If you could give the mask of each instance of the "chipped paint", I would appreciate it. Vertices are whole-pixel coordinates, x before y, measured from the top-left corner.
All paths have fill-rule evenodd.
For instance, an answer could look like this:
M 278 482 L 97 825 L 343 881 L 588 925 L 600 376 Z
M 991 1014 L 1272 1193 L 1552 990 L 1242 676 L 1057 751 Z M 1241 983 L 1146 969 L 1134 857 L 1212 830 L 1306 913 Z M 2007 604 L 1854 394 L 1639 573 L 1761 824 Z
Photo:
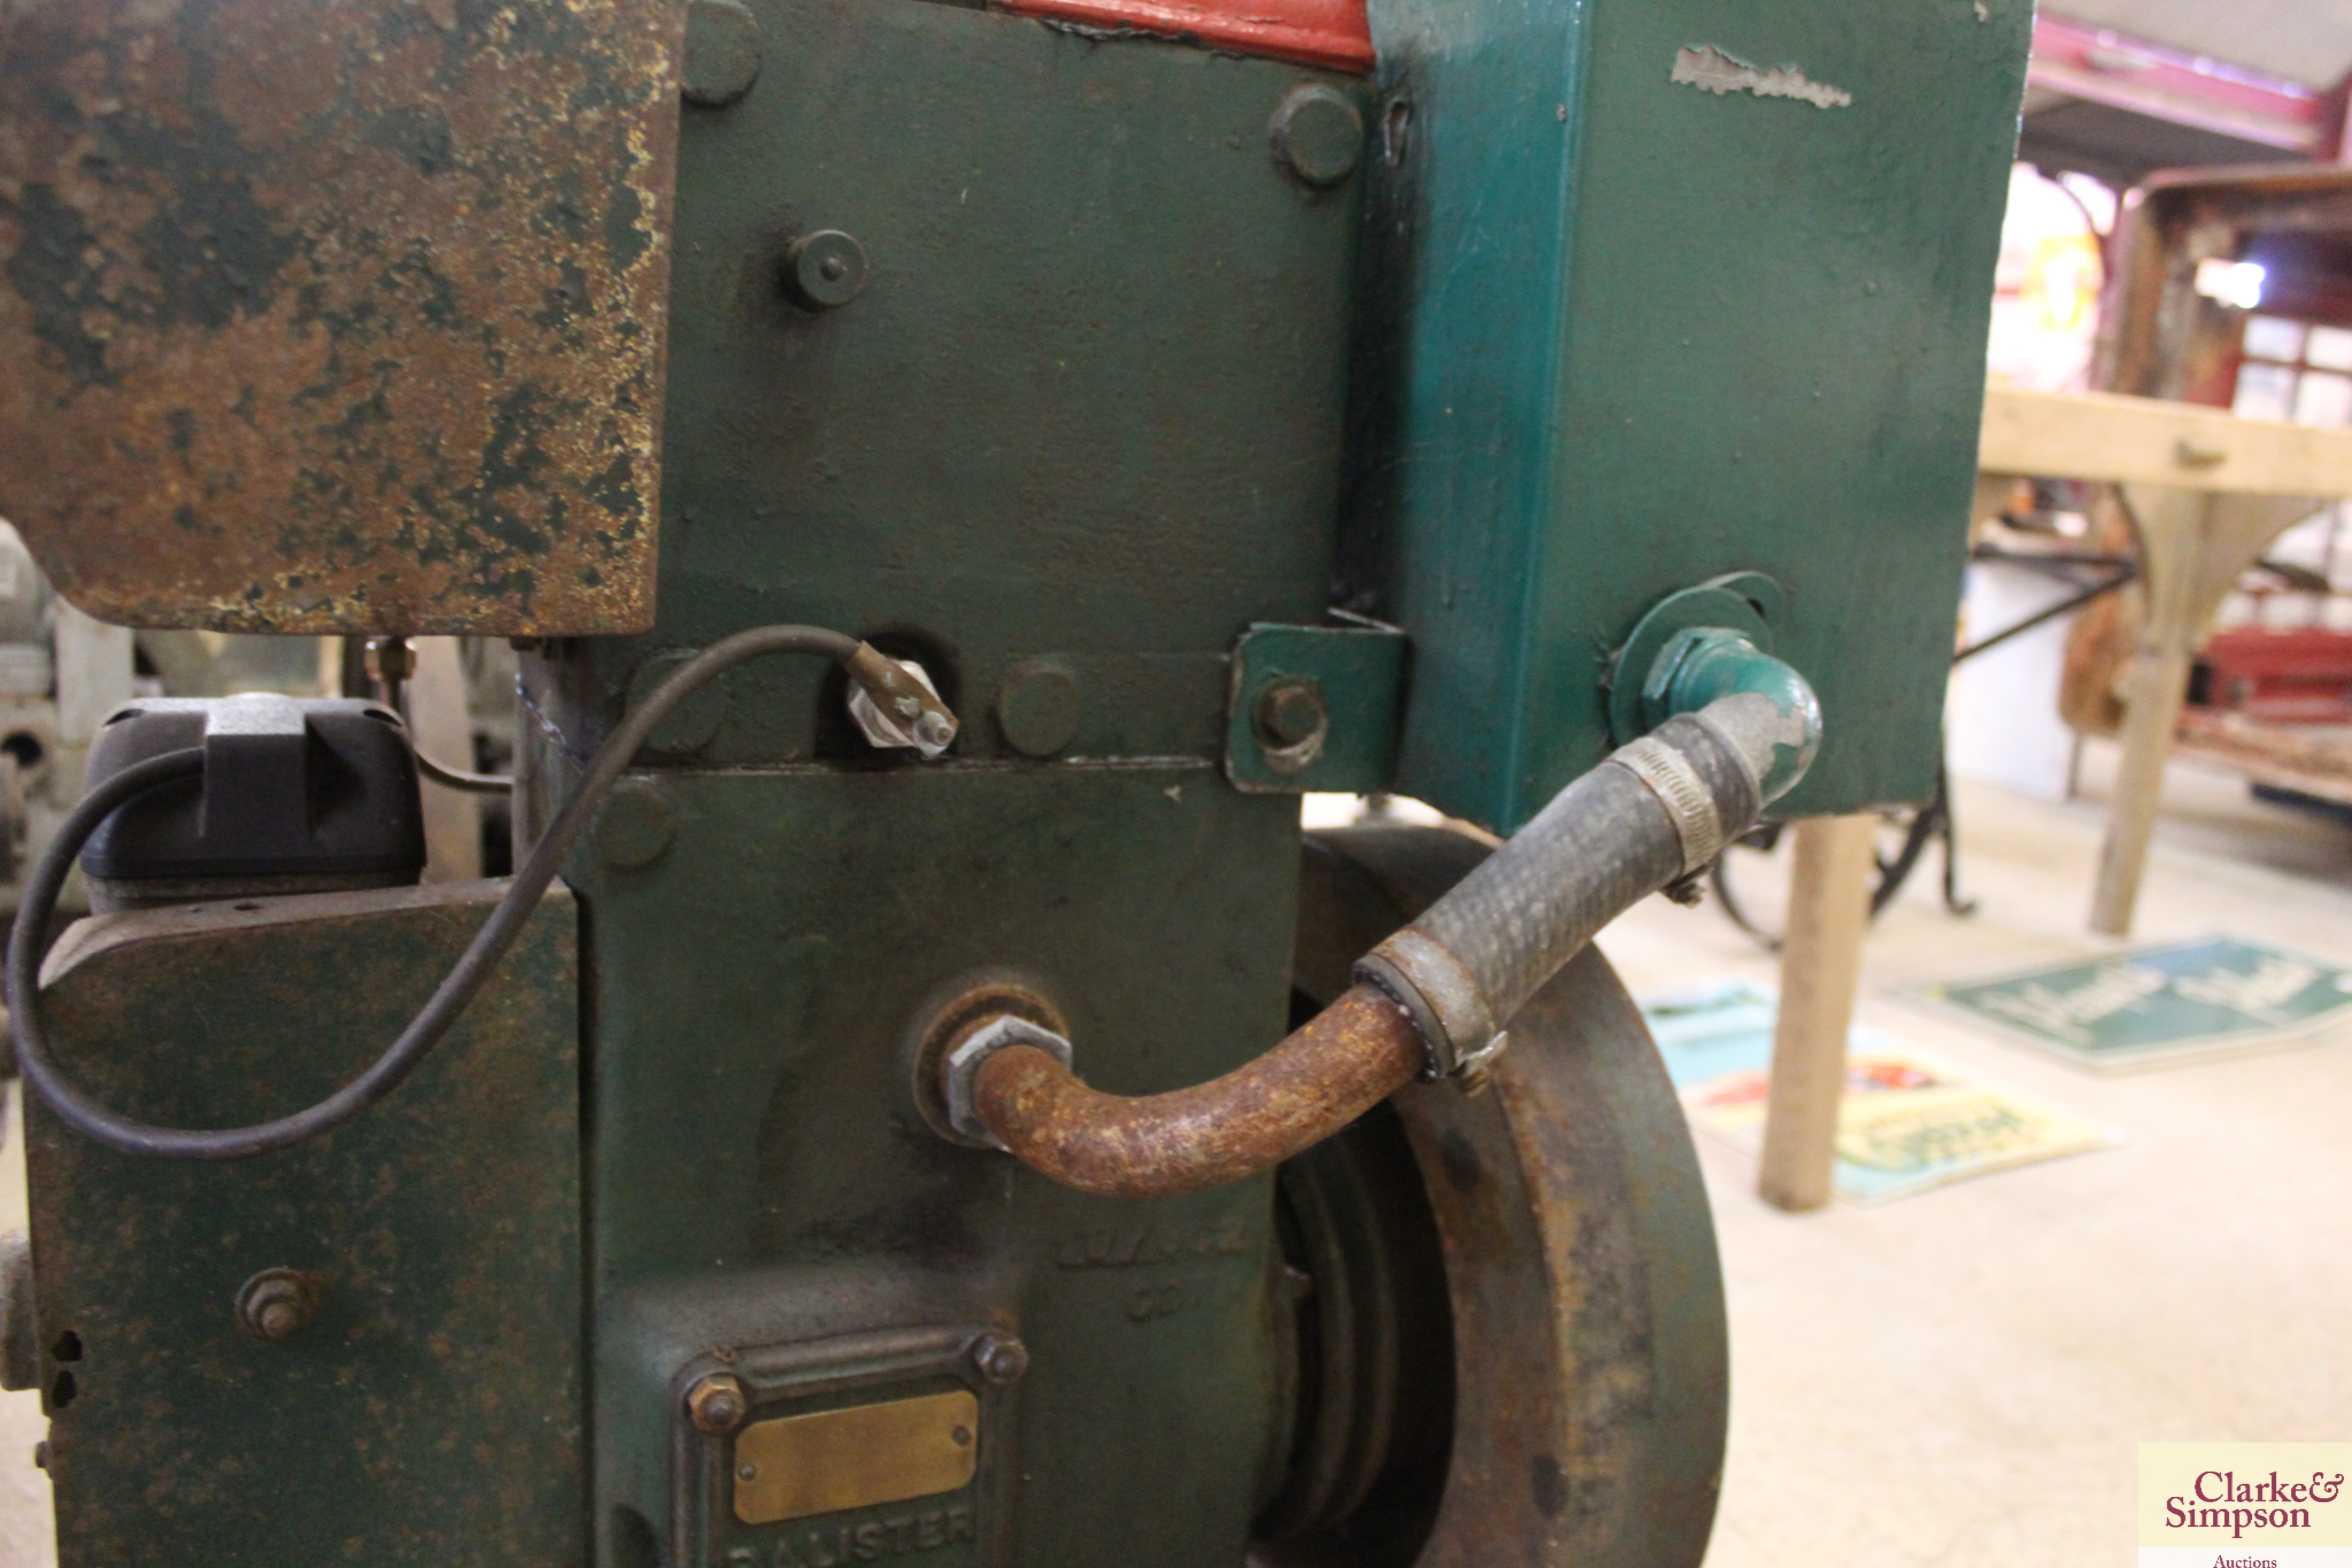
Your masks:
M 1675 84 L 1690 85 L 1717 95 L 1744 90 L 1760 97 L 1788 98 L 1805 101 L 1823 110 L 1851 105 L 1852 94 L 1837 87 L 1811 80 L 1792 65 L 1761 69 L 1711 46 L 1685 47 L 1678 51 L 1670 79 Z

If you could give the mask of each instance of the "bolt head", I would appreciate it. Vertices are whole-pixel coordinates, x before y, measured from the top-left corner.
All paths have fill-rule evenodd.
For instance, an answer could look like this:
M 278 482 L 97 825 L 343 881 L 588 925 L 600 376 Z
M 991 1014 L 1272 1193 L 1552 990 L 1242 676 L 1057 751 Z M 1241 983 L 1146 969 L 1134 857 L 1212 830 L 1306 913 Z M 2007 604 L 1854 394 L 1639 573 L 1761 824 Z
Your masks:
M 1029 1368 L 1029 1354 L 1021 1341 L 1010 1335 L 989 1333 L 982 1336 L 973 1345 L 972 1357 L 977 1368 L 989 1382 L 1001 1386 L 1017 1382 Z
M 660 784 L 643 781 L 628 781 L 614 789 L 594 816 L 590 838 L 599 857 L 609 866 L 627 869 L 644 868 L 661 858 L 675 839 L 678 825 L 677 813 Z
M 367 660 L 374 676 L 379 679 L 404 681 L 415 673 L 415 654 L 405 637 L 381 637 L 371 640 L 366 649 Z
M 1278 749 L 1300 745 L 1311 741 L 1328 723 L 1328 714 L 1319 688 L 1312 681 L 1287 678 L 1271 683 L 1259 695 L 1252 713 L 1254 726 L 1264 744 Z
M 742 1421 L 748 1409 L 748 1400 L 740 1383 L 733 1375 L 721 1373 L 700 1378 L 688 1391 L 686 1401 L 689 1421 L 697 1430 L 710 1436 L 722 1436 L 734 1430 Z
M 262 1270 L 245 1281 L 235 1302 L 237 1326 L 250 1336 L 273 1343 L 283 1342 L 301 1333 L 316 1318 L 320 1303 L 320 1286 L 314 1279 L 291 1268 L 279 1268 Z
M 783 279 L 785 290 L 794 302 L 809 310 L 825 310 L 847 304 L 865 289 L 868 275 L 866 257 L 859 242 L 842 230 L 816 230 L 794 241 L 786 253 Z
M 939 1068 L 942 1096 L 946 1102 L 950 1138 L 976 1147 L 1003 1149 L 978 1113 L 975 1102 L 977 1079 L 988 1058 L 999 1050 L 1016 1045 L 1042 1049 L 1069 1068 L 1073 1054 L 1069 1040 L 1025 1018 L 1010 1013 L 998 1015 L 971 1030 L 945 1054 Z
M 708 108 L 723 108 L 739 100 L 748 92 L 759 74 L 763 50 L 761 30 L 756 16 L 738 0 L 688 0 L 681 77 L 681 94 L 688 103 Z
M 1056 660 L 1027 660 L 1009 671 L 996 700 L 995 711 L 1000 730 L 1014 752 L 1041 759 L 1062 752 L 1076 737 L 1084 713 L 1084 696 L 1075 670 Z
M 1298 86 L 1285 96 L 1276 109 L 1271 129 L 1273 146 L 1278 161 L 1304 184 L 1319 188 L 1339 185 L 1353 173 L 1360 158 L 1365 129 L 1360 110 L 1345 94 L 1326 84 Z

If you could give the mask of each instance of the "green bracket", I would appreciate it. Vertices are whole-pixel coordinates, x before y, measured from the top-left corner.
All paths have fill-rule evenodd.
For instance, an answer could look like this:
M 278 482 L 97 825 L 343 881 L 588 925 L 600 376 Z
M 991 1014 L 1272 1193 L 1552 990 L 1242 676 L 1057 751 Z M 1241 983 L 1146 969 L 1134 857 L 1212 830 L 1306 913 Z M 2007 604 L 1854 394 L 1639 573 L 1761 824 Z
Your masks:
M 1234 656 L 1225 753 L 1225 773 L 1235 787 L 1245 793 L 1378 792 L 1390 786 L 1398 737 L 1406 637 L 1395 628 L 1374 626 L 1306 626 L 1256 624 L 1237 643 Z

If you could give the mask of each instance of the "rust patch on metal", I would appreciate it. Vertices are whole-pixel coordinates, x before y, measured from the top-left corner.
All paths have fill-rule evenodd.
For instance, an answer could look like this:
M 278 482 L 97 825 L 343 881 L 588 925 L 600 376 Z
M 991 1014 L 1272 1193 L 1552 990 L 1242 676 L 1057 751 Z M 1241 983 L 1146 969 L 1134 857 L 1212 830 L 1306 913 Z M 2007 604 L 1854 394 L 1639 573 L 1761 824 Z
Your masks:
M 650 0 L 518 5 L 482 0 L 45 0 L 0 12 L 0 503 L 68 600 L 116 624 L 245 631 L 582 635 L 641 630 L 651 624 L 668 252 L 683 7 Z
M 1705 1553 L 1719 1485 L 1727 1401 L 1723 1295 L 1708 1205 L 1685 1119 L 1640 1014 L 1598 949 L 1587 946 L 1534 995 L 1511 1022 L 1512 1046 L 1494 1066 L 1492 1091 L 1470 1098 L 1442 1083 L 1411 1085 L 1391 1100 L 1414 1158 L 1443 1249 L 1452 1327 L 1454 1417 L 1442 1499 L 1415 1568 L 1636 1562 L 1656 1568 L 1695 1568 Z M 1301 889 L 1301 985 L 1318 998 L 1342 982 L 1341 952 L 1423 910 L 1484 858 L 1483 848 L 1444 830 L 1371 826 L 1311 836 Z
M 1208 1083 L 1153 1096 L 1125 1098 L 1090 1089 L 1042 1049 L 1010 1046 L 989 1058 L 977 1073 L 976 1103 L 982 1121 L 1018 1158 L 1054 1181 L 1101 1196 L 1148 1197 L 1202 1190 L 1254 1175 L 1332 1135 L 1416 1076 L 1427 1059 L 1423 1045 L 1404 1011 L 1370 985 L 1357 985 L 1264 1056 Z
M 49 1426 L 62 1567 L 202 1563 L 430 1564 L 435 1568 L 553 1568 L 584 1562 L 586 1477 L 581 1300 L 576 924 L 570 895 L 559 886 L 444 1043 L 389 1100 L 328 1138 L 230 1164 L 121 1159 L 27 1106 L 26 1142 L 45 1382 L 71 1369 L 77 1390 Z M 236 1125 L 319 1099 L 363 1066 L 430 994 L 498 900 L 499 882 L 469 882 L 246 900 L 101 915 L 72 926 L 47 961 L 45 985 L 59 1040 L 92 1093 L 136 1116 L 197 1125 Z M 253 1274 L 292 1266 L 316 1287 L 316 1319 L 281 1344 L 239 1326 L 236 1303 Z M 58 1365 L 58 1336 L 76 1333 L 71 1368 Z

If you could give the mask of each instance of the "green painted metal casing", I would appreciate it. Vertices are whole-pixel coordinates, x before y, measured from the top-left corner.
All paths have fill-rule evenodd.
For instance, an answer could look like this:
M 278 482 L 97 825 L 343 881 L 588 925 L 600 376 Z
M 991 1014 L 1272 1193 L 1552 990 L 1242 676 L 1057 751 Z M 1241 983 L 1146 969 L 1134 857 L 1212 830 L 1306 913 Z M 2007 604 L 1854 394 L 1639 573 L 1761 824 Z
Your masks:
M 1319 619 L 1334 547 L 1360 179 L 1310 186 L 1277 162 L 1269 126 L 1286 93 L 1322 82 L 1370 114 L 1370 93 L 1345 77 L 1152 40 L 1102 40 L 990 11 L 916 3 L 750 0 L 765 53 L 740 101 L 685 110 L 676 218 L 658 625 L 644 638 L 562 644 L 524 662 L 535 791 L 544 808 L 628 701 L 677 652 L 768 621 L 831 624 L 922 663 L 966 723 L 942 761 L 874 752 L 843 716 L 841 675 L 814 659 L 747 665 L 672 719 L 567 875 L 583 908 L 596 1562 L 607 1568 L 782 1568 L 870 1538 L 928 1563 L 1177 1568 L 1235 1562 L 1287 1452 L 1287 1389 L 1271 1177 L 1152 1203 L 1090 1198 L 931 1131 L 915 1101 L 914 1040 L 942 1003 L 981 980 L 1015 980 L 1066 1017 L 1087 1080 L 1120 1093 L 1178 1089 L 1240 1066 L 1286 1032 L 1298 846 L 1296 796 L 1240 793 L 1223 776 L 1232 647 L 1253 625 Z M 682 1426 L 681 1391 L 702 1372 L 743 1367 L 757 1421 L 839 1403 L 847 1364 L 860 1400 L 970 1387 L 982 1397 L 979 1474 L 967 1492 L 921 1505 L 970 1510 L 973 1534 L 924 1550 L 919 1513 L 894 1504 L 770 1524 L 733 1516 L 725 1447 Z M 777 275 L 792 239 L 817 228 L 853 236 L 871 268 L 862 294 L 821 312 L 790 302 Z M 1048 757 L 1020 752 L 995 717 L 1025 673 L 1050 666 L 1076 682 L 1076 731 Z M 1000 1390 L 935 1350 L 992 1330 L 1022 1338 L 1030 1371 Z
M 252 1159 L 219 1163 L 140 1160 L 100 1148 L 32 1103 L 26 1122 L 43 1390 L 62 1568 L 359 1563 L 455 1568 L 574 1568 L 586 1547 L 586 1385 L 582 1315 L 577 976 L 572 900 L 557 889 L 452 1034 L 389 1100 L 330 1137 Z M 482 883 L 227 902 L 100 917 L 77 927 L 51 957 L 45 994 L 49 1020 L 79 1082 L 127 1114 L 180 1127 L 243 1125 L 316 1101 L 361 1069 L 432 994 L 503 889 Z M 280 1343 L 241 1331 L 236 1303 L 245 1281 L 272 1268 L 299 1270 L 316 1288 L 316 1319 Z
M 1406 628 L 1413 658 L 1395 788 L 1502 832 L 1513 829 L 1607 752 L 1607 661 L 1646 608 L 1667 594 L 1732 571 L 1764 571 L 1788 591 L 1775 645 L 1819 689 L 1828 734 L 1816 766 L 1780 810 L 1800 816 L 1924 797 L 1935 775 L 1980 409 L 1991 275 L 2032 21 L 2028 0 L 1372 0 L 1386 140 L 1366 229 L 1341 602 Z M 1792 67 L 1831 103 L 1675 81 L 1685 51 L 1708 51 L 1698 75 Z

